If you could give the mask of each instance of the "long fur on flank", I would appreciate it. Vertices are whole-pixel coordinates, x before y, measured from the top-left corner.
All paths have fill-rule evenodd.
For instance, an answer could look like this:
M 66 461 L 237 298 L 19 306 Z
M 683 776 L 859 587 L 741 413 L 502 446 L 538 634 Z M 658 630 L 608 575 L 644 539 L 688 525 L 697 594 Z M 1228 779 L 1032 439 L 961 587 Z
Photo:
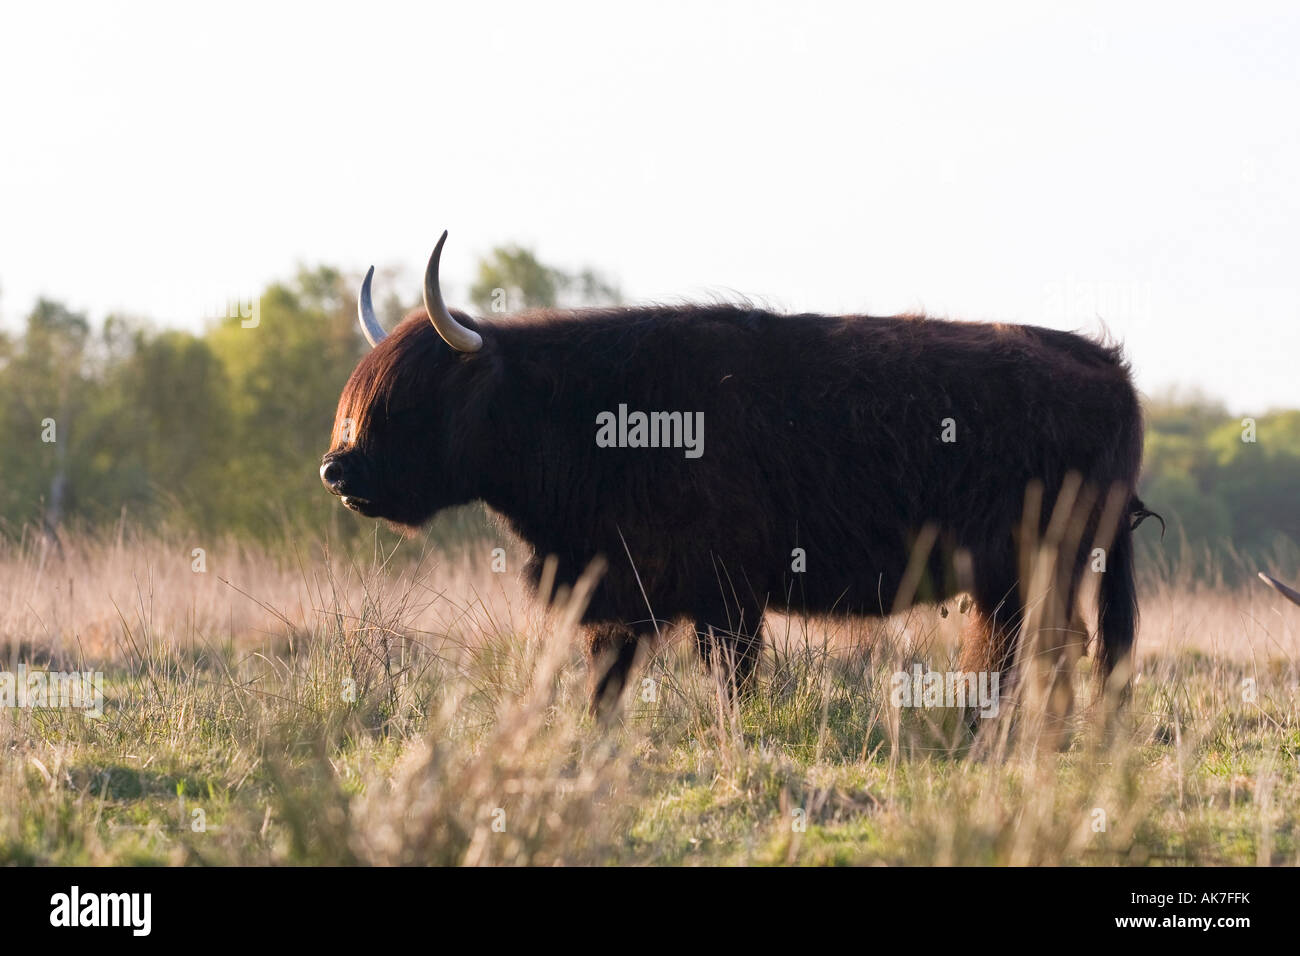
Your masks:
M 1133 497 L 1143 444 L 1140 404 L 1118 346 L 1039 327 L 904 317 L 785 315 L 746 306 L 715 305 L 529 312 L 494 323 L 456 317 L 485 336 L 485 347 L 475 354 L 457 354 L 443 344 L 421 312 L 414 313 L 361 362 L 344 391 L 337 413 L 358 423 L 355 444 L 336 444 L 330 456 L 351 462 L 379 517 L 416 526 L 449 505 L 480 498 L 502 515 L 541 558 L 558 558 L 557 583 L 572 584 L 596 556 L 609 566 L 587 613 L 599 666 L 596 695 L 616 698 L 639 645 L 676 617 L 694 620 L 706 661 L 730 661 L 729 678 L 743 684 L 758 657 L 763 610 L 772 606 L 816 613 L 873 615 L 891 612 L 913 547 L 925 528 L 937 533 L 916 600 L 942 600 L 958 587 L 952 556 L 968 551 L 974 576 L 969 585 L 982 620 L 1017 621 L 1018 567 L 1016 537 L 1029 483 L 1042 483 L 1044 528 L 1067 473 L 1077 472 L 1101 501 L 1117 486 Z M 704 453 L 694 460 L 674 448 L 601 448 L 596 444 L 597 416 L 623 405 L 632 410 L 704 413 Z M 1130 530 L 1126 521 L 1118 532 L 1101 592 L 1102 666 L 1109 671 L 1130 653 L 1137 619 Z M 992 670 L 1010 666 L 1008 643 L 990 630 L 981 662 Z M 806 554 L 806 572 L 791 570 L 796 547 Z M 1075 591 L 1084 565 L 1082 553 L 1068 589 Z M 942 440 L 948 418 L 956 440 Z M 1133 517 L 1147 513 L 1134 496 Z

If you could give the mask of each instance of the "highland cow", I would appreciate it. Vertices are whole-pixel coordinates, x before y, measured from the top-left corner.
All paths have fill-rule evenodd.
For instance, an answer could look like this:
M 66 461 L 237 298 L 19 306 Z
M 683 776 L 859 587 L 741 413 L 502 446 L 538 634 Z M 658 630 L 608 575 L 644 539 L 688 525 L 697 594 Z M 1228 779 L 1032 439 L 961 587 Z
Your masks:
M 683 617 L 693 623 L 702 659 L 734 691 L 748 686 L 759 658 L 765 609 L 836 615 L 888 615 L 902 602 L 939 602 L 959 590 L 969 593 L 975 612 L 963 659 L 968 670 L 1010 672 L 1026 596 L 1017 542 L 1025 527 L 1043 534 L 1064 487 L 1085 504 L 1086 527 L 1059 579 L 1059 598 L 1073 615 L 1092 539 L 1102 526 L 1107 501 L 1120 501 L 1098 590 L 1098 670 L 1107 677 L 1130 657 L 1137 619 L 1132 529 L 1148 513 L 1135 495 L 1142 448 L 1141 407 L 1119 348 L 1051 328 L 904 317 L 786 315 L 732 304 L 532 311 L 497 321 L 480 321 L 444 306 L 437 273 L 445 232 L 425 271 L 424 306 L 386 335 L 371 307 L 371 269 L 358 295 L 361 326 L 373 348 L 359 363 L 340 396 L 333 444 L 320 466 L 321 480 L 351 511 L 414 529 L 447 507 L 481 499 L 534 549 L 529 572 L 536 586 L 545 558 L 555 558 L 554 584 L 572 586 L 595 559 L 607 564 L 585 612 L 595 709 L 610 712 L 641 649 Z M 1022 526 L 1028 487 L 1040 511 Z

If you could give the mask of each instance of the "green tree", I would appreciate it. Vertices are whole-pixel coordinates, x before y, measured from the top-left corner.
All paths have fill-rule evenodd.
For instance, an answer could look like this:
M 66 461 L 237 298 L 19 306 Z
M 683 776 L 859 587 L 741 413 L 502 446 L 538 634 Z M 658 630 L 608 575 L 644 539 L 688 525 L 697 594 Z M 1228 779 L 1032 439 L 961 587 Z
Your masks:
M 495 247 L 490 254 L 479 261 L 477 277 L 470 290 L 470 299 L 481 313 L 518 311 L 526 309 L 617 304 L 623 300 L 616 285 L 588 267 L 574 274 L 541 263 L 532 251 L 516 245 Z
M 256 325 L 248 328 L 241 317 L 224 318 L 209 332 L 209 343 L 228 375 L 231 451 L 225 458 L 223 482 L 228 490 L 227 519 L 233 527 L 262 536 L 277 534 L 288 526 L 312 523 L 322 527 L 338 508 L 321 490 L 317 471 L 321 455 L 328 449 L 337 400 L 343 386 L 366 346 L 357 328 L 353 284 L 331 267 L 300 271 L 294 283 L 272 285 L 259 299 Z
M 114 518 L 123 507 L 139 516 L 176 518 L 204 530 L 217 530 L 230 510 L 234 491 L 224 482 L 226 461 L 233 449 L 229 382 L 224 368 L 207 341 L 185 332 L 169 331 L 153 337 L 138 329 L 132 336 L 132 349 L 112 365 L 105 379 L 103 393 L 91 417 L 87 478 L 100 493 L 92 519 Z
M 79 419 L 92 400 L 95 388 L 88 349 L 90 330 L 86 317 L 54 301 L 41 298 L 27 318 L 25 333 L 20 342 L 5 344 L 3 366 L 0 370 L 0 419 L 6 439 L 5 481 L 0 484 L 0 514 L 16 525 L 40 521 L 51 534 L 76 507 L 76 496 L 82 485 L 75 480 L 79 445 L 84 435 Z
M 1240 578 L 1269 556 L 1284 553 L 1300 555 L 1300 411 L 1273 412 L 1244 423 L 1221 405 L 1194 394 L 1189 398 L 1163 397 L 1147 408 L 1147 434 L 1141 495 L 1149 506 L 1168 518 L 1177 533 L 1160 547 L 1181 561 L 1193 563 L 1198 573 L 1221 573 L 1229 579 Z M 1179 550 L 1184 539 L 1189 547 L 1184 553 Z

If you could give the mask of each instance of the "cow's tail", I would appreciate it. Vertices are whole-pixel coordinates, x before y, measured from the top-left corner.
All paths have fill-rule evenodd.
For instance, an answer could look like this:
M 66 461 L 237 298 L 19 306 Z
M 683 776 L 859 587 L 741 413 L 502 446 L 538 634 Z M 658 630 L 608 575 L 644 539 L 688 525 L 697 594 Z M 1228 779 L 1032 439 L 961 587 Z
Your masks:
M 1149 516 L 1161 522 L 1163 537 L 1165 522 L 1160 515 L 1148 509 L 1135 494 L 1130 500 L 1128 521 L 1120 523 L 1108 554 L 1099 592 L 1099 628 L 1101 636 L 1099 662 L 1103 678 L 1109 682 L 1113 674 L 1120 689 L 1128 684 L 1132 650 L 1139 617 L 1135 574 L 1133 531 Z

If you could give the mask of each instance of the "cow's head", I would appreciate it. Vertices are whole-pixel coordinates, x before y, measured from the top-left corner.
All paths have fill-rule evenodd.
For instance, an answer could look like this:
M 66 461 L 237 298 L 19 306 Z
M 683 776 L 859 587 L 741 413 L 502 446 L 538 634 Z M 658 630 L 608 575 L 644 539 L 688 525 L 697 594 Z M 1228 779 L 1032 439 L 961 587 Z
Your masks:
M 423 524 L 440 509 L 472 499 L 463 453 L 465 433 L 473 416 L 467 413 L 472 397 L 461 392 L 469 383 L 466 366 L 473 363 L 485 343 L 466 316 L 455 316 L 445 307 L 439 285 L 439 261 L 446 235 L 444 231 L 429 260 L 424 281 L 424 309 L 410 313 L 391 334 L 386 334 L 376 318 L 371 299 L 372 267 L 363 280 L 357 303 L 362 331 L 372 347 L 353 372 L 338 403 L 331 446 L 319 466 L 322 483 L 350 510 L 409 529 Z

